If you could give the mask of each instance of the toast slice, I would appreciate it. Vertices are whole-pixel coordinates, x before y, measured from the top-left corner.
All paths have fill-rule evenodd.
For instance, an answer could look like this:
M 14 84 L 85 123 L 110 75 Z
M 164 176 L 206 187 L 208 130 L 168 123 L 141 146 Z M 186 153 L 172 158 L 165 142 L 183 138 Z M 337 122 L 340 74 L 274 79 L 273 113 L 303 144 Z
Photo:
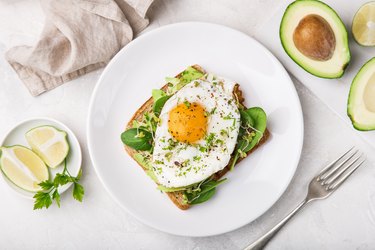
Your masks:
M 126 129 L 132 128 L 134 121 L 142 122 L 144 118 L 144 113 L 152 111 L 153 104 L 154 102 L 152 97 L 146 101 L 135 113 L 126 126 Z M 183 191 L 178 191 L 174 192 L 165 192 L 168 196 L 177 207 L 183 210 L 188 209 L 191 205 L 185 203 L 183 196 Z M 225 168 L 218 172 L 213 175 L 213 179 L 218 180 L 226 174 L 230 169 L 231 164 L 234 158 L 232 153 L 232 156 L 228 164 Z M 138 163 L 140 167 L 142 167 L 145 172 L 149 169 L 147 167 L 142 165 L 134 156 L 139 152 L 125 145 L 125 149 L 130 156 Z M 262 145 L 268 140 L 270 134 L 267 128 L 261 139 L 257 145 L 251 150 L 247 154 L 247 156 Z M 242 92 L 239 88 L 238 83 L 233 90 L 233 94 L 237 97 L 238 101 L 241 105 L 245 107 L 244 102 L 245 101 L 243 97 Z M 194 65 L 190 66 L 197 70 L 203 73 L 206 73 L 204 69 L 198 65 Z M 168 87 L 168 83 L 160 89 L 166 91 Z M 179 78 L 183 75 L 181 71 L 175 78 Z M 243 158 L 239 158 L 236 163 L 240 162 Z

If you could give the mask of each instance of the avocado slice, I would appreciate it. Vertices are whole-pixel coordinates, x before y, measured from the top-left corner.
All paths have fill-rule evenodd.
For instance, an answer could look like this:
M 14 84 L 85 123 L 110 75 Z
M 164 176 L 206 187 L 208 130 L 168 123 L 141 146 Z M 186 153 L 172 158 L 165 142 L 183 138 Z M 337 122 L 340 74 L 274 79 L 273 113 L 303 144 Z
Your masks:
M 364 131 L 375 130 L 375 58 L 373 58 L 365 64 L 360 70 L 357 74 L 352 83 L 350 90 L 348 99 L 347 112 L 351 120 L 354 127 L 358 130 Z
M 290 57 L 293 60 L 306 71 L 316 76 L 323 78 L 339 78 L 343 75 L 346 68 L 349 63 L 351 56 L 348 41 L 348 34 L 344 24 L 335 11 L 327 5 L 322 2 L 315 0 L 297 0 L 290 4 L 287 8 L 282 19 L 280 27 L 280 38 L 283 48 Z

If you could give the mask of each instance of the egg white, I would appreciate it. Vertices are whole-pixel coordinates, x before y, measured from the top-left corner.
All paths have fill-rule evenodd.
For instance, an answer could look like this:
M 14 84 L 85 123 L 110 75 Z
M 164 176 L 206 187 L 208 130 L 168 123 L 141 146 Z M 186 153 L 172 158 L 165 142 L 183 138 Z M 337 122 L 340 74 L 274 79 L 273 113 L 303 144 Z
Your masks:
M 240 126 L 240 114 L 233 93 L 235 82 L 225 79 L 220 78 L 215 80 L 196 80 L 188 84 L 181 89 L 166 102 L 161 112 L 160 117 L 161 121 L 156 131 L 154 140 L 155 144 L 153 154 L 153 169 L 159 184 L 168 187 L 181 187 L 190 185 L 204 180 L 225 167 L 228 163 L 235 148 Z M 191 103 L 196 102 L 201 104 L 209 114 L 206 136 L 193 144 L 177 142 L 168 131 L 168 124 L 169 112 L 176 106 L 185 101 Z

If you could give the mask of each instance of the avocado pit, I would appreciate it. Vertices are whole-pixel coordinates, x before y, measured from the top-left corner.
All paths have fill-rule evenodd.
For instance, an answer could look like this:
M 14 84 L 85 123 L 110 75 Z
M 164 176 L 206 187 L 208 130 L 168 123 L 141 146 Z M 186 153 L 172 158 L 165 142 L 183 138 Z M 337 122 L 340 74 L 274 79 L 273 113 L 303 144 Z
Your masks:
M 311 14 L 304 17 L 299 23 L 294 32 L 293 36 L 293 40 L 296 47 L 302 54 L 311 59 L 318 61 L 327 61 L 332 58 L 336 47 L 336 41 L 334 33 L 331 27 L 327 21 L 323 18 L 315 14 Z

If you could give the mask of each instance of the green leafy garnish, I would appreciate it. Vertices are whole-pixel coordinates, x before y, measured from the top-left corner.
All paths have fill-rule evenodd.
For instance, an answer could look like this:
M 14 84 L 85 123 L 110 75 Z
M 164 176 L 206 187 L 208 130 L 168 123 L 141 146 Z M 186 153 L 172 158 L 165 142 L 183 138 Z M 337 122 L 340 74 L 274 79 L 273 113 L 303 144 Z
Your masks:
M 267 118 L 266 114 L 261 107 L 255 107 L 247 110 L 247 112 L 252 118 L 254 122 L 253 125 L 250 125 L 250 129 L 252 129 L 255 133 L 256 134 L 251 142 L 245 149 L 246 152 L 250 151 L 251 149 L 255 147 L 263 136 L 264 131 L 265 132 L 267 125 Z
M 152 112 L 147 112 L 143 114 L 145 126 L 144 129 L 145 129 L 152 134 L 152 137 L 154 137 L 154 134 L 156 131 L 157 126 L 159 121 L 160 121 L 158 117 Z
M 82 202 L 84 195 L 84 190 L 83 186 L 78 183 L 80 179 L 82 174 L 82 170 L 81 169 L 76 177 L 72 177 L 67 169 L 66 158 L 64 161 L 64 168 L 62 173 L 57 173 L 53 181 L 47 180 L 42 182 L 38 184 L 43 190 L 39 191 L 33 196 L 34 200 L 34 210 L 45 208 L 49 208 L 52 204 L 54 200 L 60 208 L 60 193 L 58 192 L 58 188 L 65 185 L 69 183 L 73 183 L 73 198 L 78 201 Z
M 226 181 L 227 179 L 218 180 L 218 181 L 210 179 L 207 179 L 199 184 L 198 186 L 188 189 L 184 191 L 184 196 L 186 203 L 193 205 L 195 204 L 199 204 L 205 202 L 210 199 L 214 195 L 216 191 L 216 187 Z
M 250 112 L 248 112 L 245 110 L 240 110 L 241 120 L 241 124 L 245 124 L 250 127 L 253 127 L 254 125 L 254 121 L 250 114 Z
M 149 150 L 152 148 L 152 139 L 153 139 L 152 135 L 149 131 L 139 128 L 132 128 L 127 130 L 121 134 L 121 139 L 124 144 L 136 150 L 142 151 Z
M 210 149 L 213 145 L 213 144 L 215 137 L 215 133 L 211 133 L 207 135 L 206 135 L 205 139 L 206 143 L 206 151 Z
M 39 209 L 45 208 L 48 209 L 52 203 L 52 198 L 50 194 L 51 193 L 47 193 L 39 191 L 32 197 L 35 199 L 34 204 L 34 210 Z M 58 205 L 60 204 L 58 203 L 57 203 Z
M 241 126 L 238 137 L 238 141 L 236 147 L 234 157 L 231 166 L 231 171 L 233 168 L 237 161 L 240 157 L 242 158 L 246 157 L 247 153 L 257 145 L 263 136 L 266 129 L 267 123 L 267 117 L 265 113 L 262 108 L 258 107 L 254 107 L 249 109 L 240 111 L 241 115 Z
M 75 199 L 81 202 L 83 199 L 84 194 L 84 190 L 83 186 L 75 182 L 74 181 L 73 194 L 74 199 Z
M 184 199 L 186 203 L 192 205 L 202 203 L 208 200 L 214 195 L 216 191 L 216 187 L 226 181 L 226 179 L 224 179 L 217 181 L 210 178 L 207 179 L 202 181 L 198 183 L 183 187 L 171 187 L 171 188 L 160 185 L 159 184 L 158 189 L 164 192 L 170 192 L 183 191 L 183 193 Z
M 192 205 L 197 204 L 199 204 L 205 202 L 211 198 L 213 197 L 213 196 L 216 192 L 216 188 L 214 188 L 209 190 L 208 190 L 202 193 L 197 196 L 190 196 L 190 194 L 187 194 L 186 196 L 188 200 L 187 202 Z
M 160 114 L 163 107 L 166 102 L 171 96 L 163 96 L 161 97 L 154 102 L 153 107 L 153 111 L 156 116 L 159 117 Z
M 170 97 L 162 90 L 158 89 L 154 89 L 153 91 L 152 89 L 152 95 L 154 102 L 153 107 L 153 111 L 156 116 L 159 117 L 160 114 L 163 107 L 166 102 Z

